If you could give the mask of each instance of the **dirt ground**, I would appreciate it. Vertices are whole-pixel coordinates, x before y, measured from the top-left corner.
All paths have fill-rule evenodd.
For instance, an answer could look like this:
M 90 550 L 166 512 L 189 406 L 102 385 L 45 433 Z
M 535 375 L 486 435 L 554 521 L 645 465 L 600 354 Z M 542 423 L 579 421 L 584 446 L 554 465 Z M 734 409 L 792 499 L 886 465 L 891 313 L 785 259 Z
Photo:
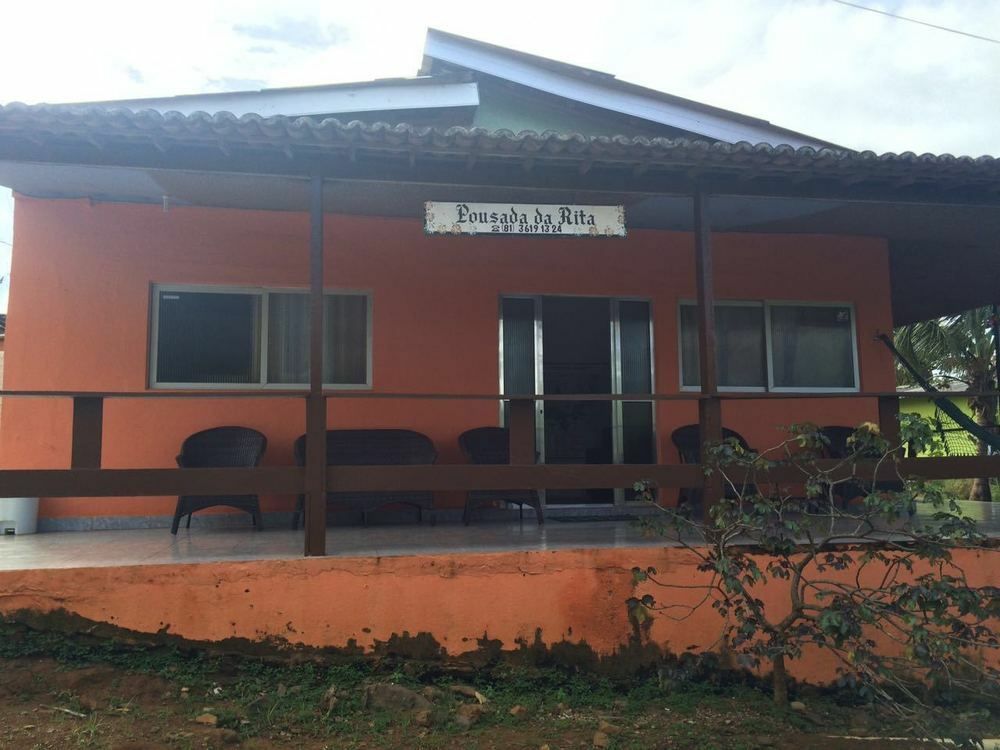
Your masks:
M 839 708 L 817 699 L 800 712 L 779 712 L 757 691 L 674 693 L 670 698 L 593 696 L 565 686 L 542 692 L 483 688 L 436 686 L 400 690 L 400 705 L 364 705 L 368 681 L 346 672 L 323 691 L 315 683 L 311 667 L 284 673 L 263 669 L 186 669 L 184 663 L 158 668 L 163 676 L 105 664 L 71 665 L 48 658 L 0 659 L 0 748 L 11 750 L 85 748 L 140 750 L 241 747 L 247 750 L 345 748 L 538 749 L 559 750 L 570 748 L 733 749 L 897 750 L 926 746 L 917 742 L 838 739 L 830 735 L 873 732 L 879 725 L 865 710 Z M 417 694 L 429 696 L 431 708 L 422 715 L 406 702 Z M 472 716 L 471 726 L 463 726 L 461 716 Z M 273 683 L 276 674 L 284 675 L 288 682 Z

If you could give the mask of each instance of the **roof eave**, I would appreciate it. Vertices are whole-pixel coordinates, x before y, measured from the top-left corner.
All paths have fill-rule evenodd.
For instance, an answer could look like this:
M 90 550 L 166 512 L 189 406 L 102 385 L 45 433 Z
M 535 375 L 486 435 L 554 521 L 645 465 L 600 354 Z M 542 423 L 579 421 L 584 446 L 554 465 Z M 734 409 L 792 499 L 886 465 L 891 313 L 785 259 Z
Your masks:
M 701 183 L 736 194 L 827 195 L 843 200 L 878 194 L 911 201 L 933 192 L 940 203 L 967 202 L 973 197 L 990 205 L 1000 201 L 1000 161 L 990 157 L 962 157 L 844 151 L 744 143 L 730 144 L 681 139 L 608 137 L 574 134 L 492 131 L 454 127 L 444 130 L 411 126 L 272 117 L 167 113 L 13 105 L 0 108 L 0 155 L 10 160 L 76 163 L 146 164 L 155 168 L 183 161 L 188 167 L 224 172 L 239 160 L 239 171 L 259 169 L 291 175 L 328 163 L 332 173 L 359 170 L 359 161 L 390 165 L 414 172 L 419 165 L 461 170 L 467 180 L 489 164 L 496 172 L 515 171 L 503 178 L 527 185 L 540 179 L 543 167 L 565 183 L 582 186 L 594 181 L 596 172 L 625 190 L 663 192 L 662 186 Z
M 294 117 L 377 111 L 466 108 L 479 106 L 479 92 L 477 82 L 447 77 L 440 78 L 396 79 L 322 86 L 278 88 L 253 91 L 187 95 L 172 97 L 58 105 L 37 105 L 85 111 L 95 108 L 110 110 L 124 109 L 136 112 L 152 110 L 162 113 L 173 112 L 189 115 L 199 112 L 270 116 L 279 115 Z

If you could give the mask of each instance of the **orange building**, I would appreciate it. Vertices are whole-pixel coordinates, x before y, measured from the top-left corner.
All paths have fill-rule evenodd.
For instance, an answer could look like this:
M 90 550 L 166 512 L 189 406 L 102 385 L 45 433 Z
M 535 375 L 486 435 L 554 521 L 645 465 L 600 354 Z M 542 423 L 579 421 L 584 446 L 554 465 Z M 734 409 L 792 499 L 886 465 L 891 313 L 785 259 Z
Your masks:
M 858 152 L 752 118 L 619 81 L 612 76 L 431 30 L 418 78 L 80 105 L 0 106 L 0 183 L 17 191 L 0 444 L 0 498 L 41 497 L 41 530 L 138 529 L 0 540 L 0 617 L 68 612 L 90 623 L 206 641 L 233 638 L 367 649 L 415 634 L 430 634 L 448 655 L 466 653 L 491 638 L 514 650 L 537 640 L 589 646 L 601 660 L 634 642 L 625 601 L 638 592 L 629 568 L 653 566 L 687 586 L 707 580 L 690 553 L 650 540 L 621 520 L 651 509 L 633 501 L 633 483 L 651 480 L 665 505 L 700 494 L 707 505 L 722 487 L 679 450 L 678 428 L 695 425 L 700 445 L 734 431 L 760 449 L 777 443 L 790 423 L 849 426 L 876 420 L 890 438 L 898 428 L 893 358 L 877 337 L 900 325 L 995 302 L 1000 276 L 997 160 Z M 436 465 L 365 465 L 365 454 L 328 468 L 323 449 L 329 429 L 410 429 L 428 437 Z M 327 492 L 389 496 L 428 492 L 436 527 L 413 525 L 410 509 L 380 508 L 376 520 L 401 521 L 391 538 L 328 526 Z M 268 439 L 261 467 L 176 467 L 184 438 L 205 429 L 234 425 L 254 429 Z M 551 519 L 606 519 L 596 524 L 497 524 L 493 537 L 455 527 L 468 491 L 531 494 Z M 259 496 L 267 534 L 252 534 L 245 516 L 216 507 L 199 514 L 190 534 L 167 535 L 178 497 Z M 686 621 L 658 618 L 646 636 L 666 650 L 713 646 L 720 622 L 707 609 Z M 931 477 L 997 476 L 1000 456 L 905 459 L 904 470 Z M 506 425 L 504 465 L 471 465 L 458 439 L 471 428 Z M 961 557 L 976 585 L 996 585 L 996 570 L 971 551 Z M 812 652 L 795 674 L 829 680 L 832 664 Z M 284 527 L 302 496 L 306 531 Z M 243 535 L 215 532 L 224 523 L 248 529 Z
M 540 363 L 548 393 L 611 393 L 611 369 L 621 366 L 628 340 L 612 348 L 612 315 L 622 338 L 623 309 L 637 318 L 652 385 L 628 392 L 681 393 L 685 301 L 695 299 L 692 237 L 688 233 L 634 229 L 626 239 L 566 239 L 427 236 L 418 220 L 333 214 L 326 217 L 326 293 L 363 301 L 354 340 L 358 387 L 376 393 L 499 393 L 501 367 L 513 370 L 509 348 L 498 358 L 499 325 L 520 322 L 523 308 L 539 308 L 544 347 Z M 208 294 L 253 307 L 267 294 L 271 315 L 289 290 L 304 291 L 307 258 L 289 249 L 307 244 L 306 214 L 213 208 L 99 204 L 76 200 L 19 199 L 11 314 L 18 322 L 11 331 L 7 389 L 126 393 L 156 388 L 168 362 L 152 370 L 151 357 L 165 336 L 164 313 L 173 305 Z M 883 240 L 851 237 L 724 234 L 716 238 L 717 288 L 720 299 L 746 301 L 745 316 L 763 320 L 764 302 L 796 303 L 796 309 L 845 312 L 860 381 L 847 388 L 889 392 L 894 386 L 892 361 L 873 335 L 892 329 L 886 245 Z M 185 436 L 212 426 L 239 423 L 268 435 L 267 463 L 292 465 L 292 442 L 303 430 L 302 406 L 296 399 L 219 399 L 182 402 L 132 399 L 108 403 L 104 423 L 104 468 L 170 467 Z M 463 463 L 456 440 L 465 429 L 499 423 L 498 403 L 333 398 L 328 401 L 328 424 L 339 427 L 406 427 L 432 438 L 444 463 Z M 6 468 L 58 468 L 70 462 L 71 414 L 65 403 L 18 399 L 6 404 L 1 451 Z M 733 403 L 725 422 L 759 447 L 780 442 L 780 426 L 807 419 L 822 424 L 876 420 L 872 399 L 792 400 Z M 579 412 L 583 400 L 558 415 L 550 404 L 544 423 L 548 453 L 563 458 L 575 450 L 585 464 L 613 424 L 609 402 L 597 402 L 597 413 Z M 53 498 L 43 503 L 44 518 L 98 515 L 170 516 L 172 498 L 134 500 Z M 678 461 L 669 436 L 676 427 L 698 421 L 694 402 L 663 400 L 636 420 L 613 423 L 631 431 L 647 426 L 658 463 Z M 556 420 L 568 420 L 585 433 L 574 445 L 560 443 L 567 429 Z M 843 261 L 820 280 L 811 271 L 833 255 Z M 264 511 L 291 510 L 291 498 L 267 498 Z M 192 347 L 198 346 L 199 331 L 183 330 Z M 168 386 L 214 388 L 216 384 L 188 382 Z M 247 311 L 247 331 L 251 330 L 259 308 Z M 39 298 L 53 302 L 23 314 Z
M 681 459 L 671 438 L 678 426 L 700 423 L 708 436 L 732 428 L 757 448 L 777 443 L 784 425 L 806 421 L 844 426 L 892 417 L 893 359 L 876 337 L 898 324 L 980 304 L 993 296 L 996 262 L 979 254 L 991 242 L 986 224 L 968 220 L 995 210 L 995 162 L 859 153 L 758 120 L 643 88 L 601 74 L 431 30 L 420 78 L 56 107 L 12 105 L 0 110 L 0 182 L 17 190 L 6 388 L 0 457 L 4 469 L 170 469 L 184 437 L 206 428 L 239 423 L 268 437 L 264 467 L 294 467 L 293 441 L 306 430 L 306 410 L 330 428 L 405 428 L 428 435 L 442 464 L 465 464 L 457 438 L 470 428 L 504 423 L 501 395 L 529 400 L 536 456 L 544 464 L 663 466 L 662 502 L 673 502 L 685 480 L 669 472 Z M 113 525 L 158 526 L 168 522 L 175 502 L 164 473 L 118 479 L 104 474 L 47 475 L 40 487 L 42 528 L 63 529 Z M 629 505 L 631 481 L 655 470 L 614 473 L 614 487 L 548 486 L 538 473 L 549 513 L 619 513 Z M 280 473 L 261 491 L 264 514 L 290 513 L 305 481 L 298 471 Z M 310 278 L 324 290 L 321 375 L 310 371 Z M 459 479 L 428 480 L 439 519 L 457 515 L 462 504 Z M 986 271 L 955 286 L 941 281 L 973 261 Z M 710 382 L 698 385 L 706 362 Z

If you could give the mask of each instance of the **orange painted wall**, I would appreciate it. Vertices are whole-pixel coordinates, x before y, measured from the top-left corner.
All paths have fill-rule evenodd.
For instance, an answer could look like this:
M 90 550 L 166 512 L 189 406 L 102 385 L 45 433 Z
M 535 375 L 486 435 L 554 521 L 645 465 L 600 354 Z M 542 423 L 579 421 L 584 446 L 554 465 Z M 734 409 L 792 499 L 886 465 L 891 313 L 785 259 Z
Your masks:
M 0 571 L 0 616 L 24 610 L 41 613 L 62 609 L 91 620 L 145 633 L 164 631 L 191 640 L 215 642 L 231 637 L 260 641 L 273 637 L 304 645 L 343 647 L 353 640 L 365 650 L 402 632 L 432 634 L 451 656 L 475 650 L 479 638 L 499 639 L 505 649 L 516 649 L 518 640 L 532 642 L 538 629 L 545 643 L 585 643 L 604 656 L 627 644 L 633 632 L 625 602 L 630 596 L 651 593 L 661 601 L 694 606 L 702 597 L 709 576 L 698 571 L 695 556 L 677 546 L 371 558 L 330 558 L 95 568 Z M 707 604 L 686 619 L 655 615 L 649 638 L 675 653 L 717 647 L 723 621 Z M 973 586 L 1000 586 L 1000 566 L 985 557 L 997 551 L 955 550 L 954 559 Z M 828 651 L 810 650 L 789 668 L 798 678 L 824 682 L 834 678 L 837 663 Z M 655 567 L 661 579 L 692 588 L 658 589 L 648 583 L 633 589 L 631 567 Z M 769 614 L 787 611 L 785 587 L 770 585 L 758 592 Z M 854 571 L 827 574 L 853 580 Z M 882 572 L 872 569 L 872 580 L 879 580 Z
M 166 213 L 158 206 L 39 200 L 17 197 L 5 388 L 15 389 L 135 391 L 147 388 L 148 333 L 151 283 L 306 286 L 308 223 L 306 214 L 177 207 Z M 504 293 L 640 296 L 653 300 L 656 386 L 658 392 L 678 391 L 677 303 L 694 295 L 693 240 L 687 233 L 633 230 L 626 240 L 492 237 L 427 237 L 416 220 L 330 215 L 326 227 L 327 285 L 373 292 L 374 390 L 386 392 L 494 392 L 498 389 L 497 298 Z M 862 390 L 892 390 L 895 381 L 890 357 L 872 337 L 891 328 L 887 248 L 881 239 L 857 237 L 715 234 L 717 295 L 721 298 L 839 301 L 855 304 Z M 304 430 L 304 406 L 294 399 L 176 401 L 168 400 L 106 402 L 104 457 L 105 467 L 169 467 L 185 435 L 216 424 L 239 423 L 262 430 L 270 438 L 266 464 L 291 464 L 291 441 Z M 462 461 L 455 440 L 465 428 L 497 422 L 494 403 L 337 400 L 329 402 L 331 426 L 405 426 L 428 433 L 436 443 L 443 463 Z M 0 464 L 6 467 L 67 467 L 69 460 L 71 407 L 68 400 L 5 399 L 0 438 Z M 872 400 L 824 400 L 726 403 L 723 419 L 759 447 L 778 441 L 777 426 L 807 419 L 821 423 L 856 423 L 877 416 Z M 49 517 L 117 514 L 164 515 L 172 512 L 173 498 L 77 499 L 45 499 L 40 514 Z M 696 420 L 694 403 L 659 403 L 657 421 L 661 458 L 675 460 L 668 436 L 673 428 Z M 291 498 L 264 498 L 265 511 L 290 508 Z

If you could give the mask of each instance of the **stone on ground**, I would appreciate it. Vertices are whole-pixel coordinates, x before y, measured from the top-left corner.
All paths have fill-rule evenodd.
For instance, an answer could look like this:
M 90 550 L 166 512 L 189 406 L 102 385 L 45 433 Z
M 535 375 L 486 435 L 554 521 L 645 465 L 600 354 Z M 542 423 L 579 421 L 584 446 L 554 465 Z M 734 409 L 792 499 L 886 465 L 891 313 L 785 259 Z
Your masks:
M 443 697 L 444 693 L 441 689 L 434 686 L 426 686 L 421 689 L 420 694 L 428 700 L 433 702 L 438 700 Z
M 325 691 L 322 701 L 323 708 L 328 712 L 331 712 L 336 706 L 339 701 L 339 697 L 337 693 L 337 687 L 334 685 L 329 688 Z
M 487 698 L 480 692 L 471 686 L 460 684 L 454 684 L 449 686 L 450 690 L 455 693 L 461 695 L 477 700 L 480 704 L 484 704 L 487 702 Z
M 622 731 L 621 728 L 605 720 L 601 720 L 598 726 L 598 731 L 612 736 L 618 734 Z
M 433 706 L 428 699 L 418 693 L 403 686 L 391 683 L 377 683 L 367 686 L 365 692 L 364 707 L 368 709 L 378 709 L 391 711 L 408 710 L 430 710 Z
M 458 726 L 464 729 L 468 729 L 477 723 L 485 712 L 485 710 L 481 704 L 463 704 L 456 709 L 455 716 L 455 721 Z
M 218 748 L 240 744 L 240 737 L 239 733 L 231 729 L 222 728 L 213 730 L 210 736 L 207 739 L 210 747 Z

